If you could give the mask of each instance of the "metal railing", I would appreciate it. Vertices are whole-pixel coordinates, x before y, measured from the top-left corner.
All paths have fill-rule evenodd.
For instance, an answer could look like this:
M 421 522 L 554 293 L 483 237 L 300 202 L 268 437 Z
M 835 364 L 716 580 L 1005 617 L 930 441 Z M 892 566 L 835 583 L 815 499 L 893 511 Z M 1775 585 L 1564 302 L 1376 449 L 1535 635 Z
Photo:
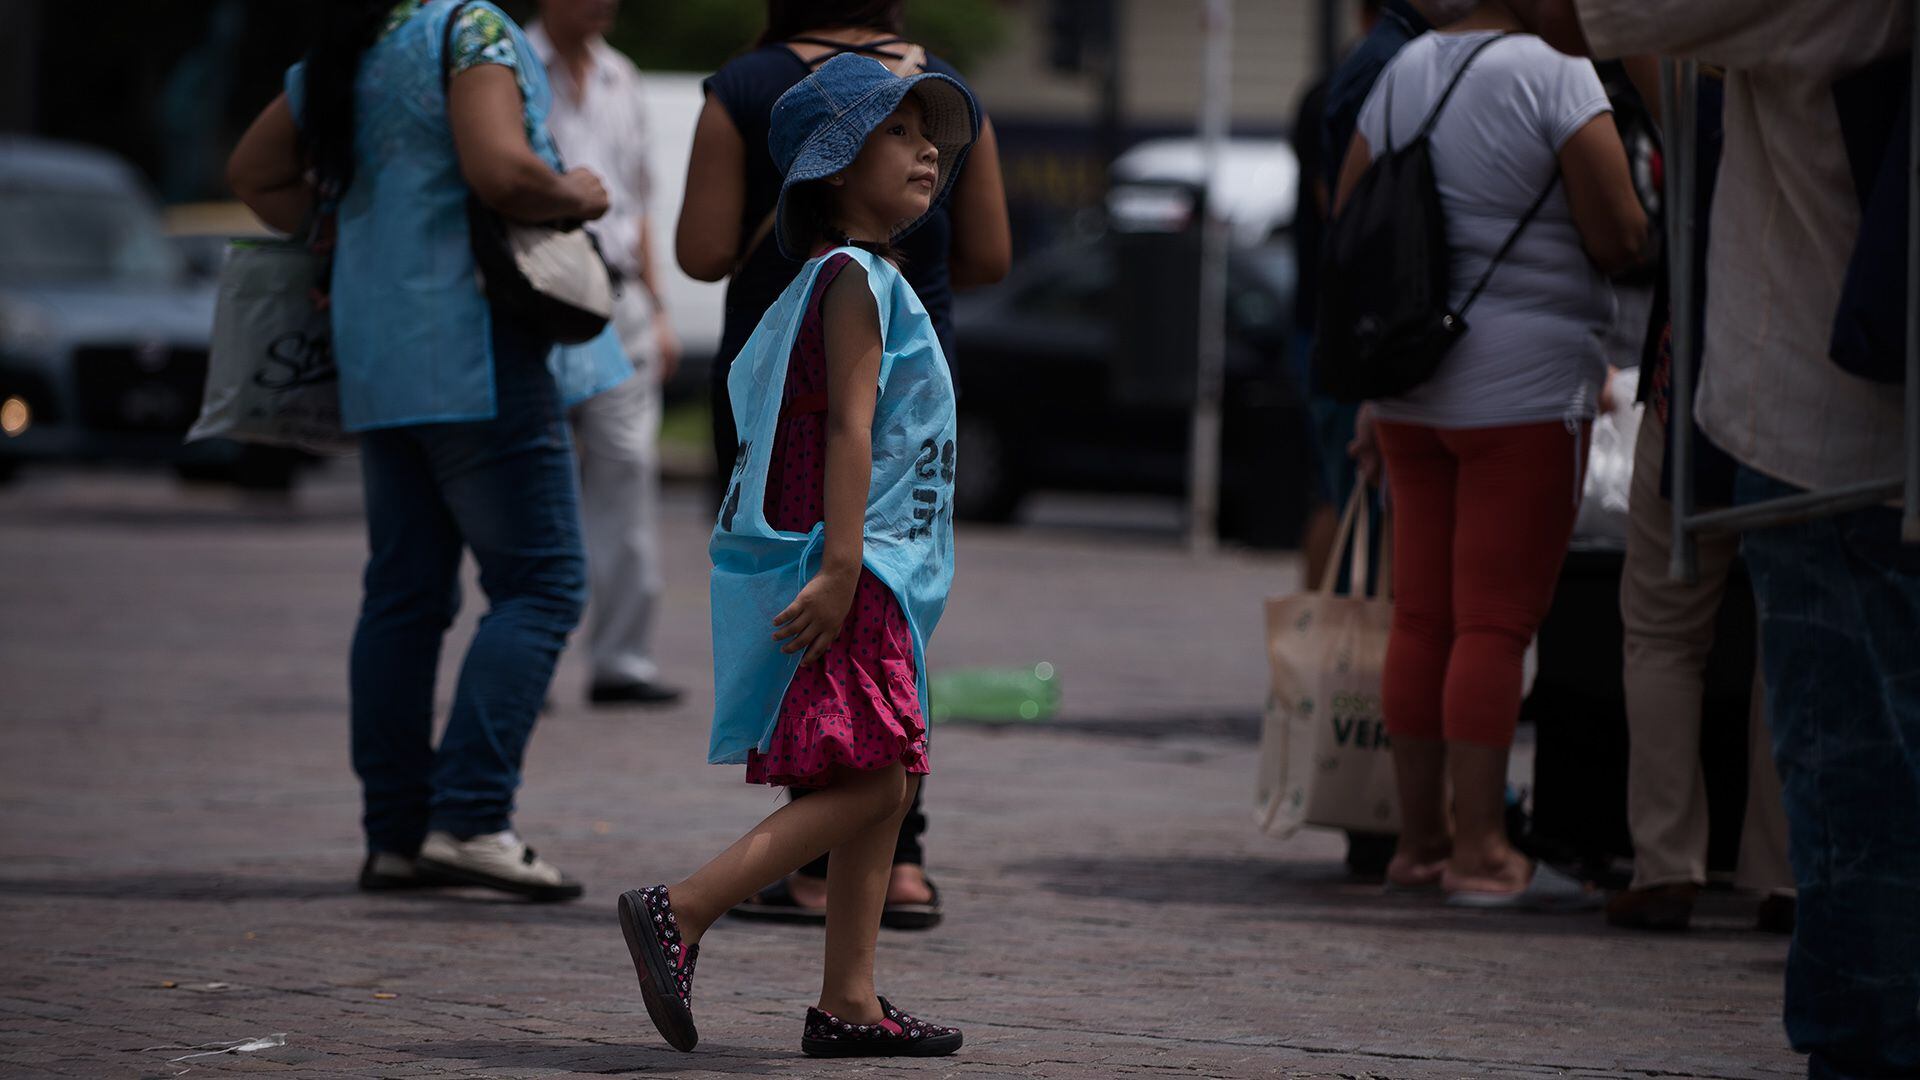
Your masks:
M 1661 86 L 1665 163 L 1665 201 L 1671 321 L 1672 392 L 1671 412 L 1672 578 L 1691 583 L 1697 576 L 1696 536 L 1700 533 L 1770 527 L 1881 505 L 1895 498 L 1903 498 L 1902 535 L 1905 543 L 1920 543 L 1920 304 L 1911 299 L 1920 276 L 1920 76 L 1912 80 L 1914 134 L 1909 165 L 1908 297 L 1904 395 L 1904 477 L 1890 477 L 1709 512 L 1696 512 L 1693 467 L 1695 356 L 1694 266 L 1702 253 L 1694 249 L 1694 214 L 1697 173 L 1697 63 L 1668 60 L 1661 65 Z M 1916 2 L 1914 54 L 1920 58 L 1920 2 Z

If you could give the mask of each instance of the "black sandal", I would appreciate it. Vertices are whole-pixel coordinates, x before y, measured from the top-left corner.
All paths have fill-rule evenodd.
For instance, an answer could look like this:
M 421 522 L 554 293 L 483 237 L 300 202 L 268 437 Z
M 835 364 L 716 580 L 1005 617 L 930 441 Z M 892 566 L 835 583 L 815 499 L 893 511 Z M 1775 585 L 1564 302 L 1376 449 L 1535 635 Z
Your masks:
M 801 903 L 793 894 L 787 878 L 783 878 L 730 909 L 729 914 L 740 919 L 793 924 L 824 925 L 826 921 L 825 908 L 812 908 Z
M 802 1043 L 803 1054 L 814 1057 L 933 1057 L 951 1055 L 962 1047 L 963 1035 L 959 1029 L 927 1024 L 896 1008 L 886 998 L 878 998 L 883 1018 L 877 1025 L 852 1025 L 818 1008 L 809 1008 Z
M 929 878 L 926 883 L 930 893 L 930 899 L 923 903 L 889 903 L 884 906 L 881 921 L 883 927 L 896 930 L 922 930 L 934 928 L 942 921 L 943 915 L 938 889 Z
M 622 931 L 632 958 L 649 1015 L 666 1041 L 678 1051 L 692 1051 L 699 1039 L 691 1011 L 691 986 L 699 945 L 683 945 L 665 885 L 622 893 L 617 904 Z

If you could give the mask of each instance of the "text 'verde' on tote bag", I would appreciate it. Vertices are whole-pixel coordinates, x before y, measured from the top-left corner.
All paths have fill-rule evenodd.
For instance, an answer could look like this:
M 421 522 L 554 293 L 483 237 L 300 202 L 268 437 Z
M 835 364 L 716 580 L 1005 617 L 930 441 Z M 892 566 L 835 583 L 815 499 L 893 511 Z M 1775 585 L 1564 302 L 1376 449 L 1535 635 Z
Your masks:
M 590 341 L 604 331 L 612 317 L 614 302 L 612 276 L 592 235 L 577 221 L 532 224 L 508 220 L 470 194 L 466 203 L 472 249 L 486 298 L 494 307 L 517 316 L 560 345 L 574 345 Z M 466 2 L 452 9 L 442 36 L 442 93 L 451 87 L 453 34 Z
M 316 299 L 324 293 L 329 257 L 304 241 L 246 240 L 230 244 L 219 277 L 207 378 L 201 414 L 186 436 L 188 442 L 220 437 L 251 443 L 294 447 L 322 453 L 340 453 L 353 449 L 357 440 L 342 429 L 338 384 L 328 312 Z
M 1266 634 L 1271 682 L 1260 747 L 1255 819 L 1265 833 L 1286 838 L 1308 824 L 1371 833 L 1395 833 L 1400 825 L 1391 752 L 1381 712 L 1381 686 L 1391 624 L 1391 529 L 1385 531 L 1377 591 L 1367 595 L 1369 519 L 1365 484 L 1357 486 L 1344 512 L 1328 567 L 1315 590 L 1265 602 Z M 1361 595 L 1335 595 L 1334 588 L 1343 554 L 1352 546 L 1352 579 Z

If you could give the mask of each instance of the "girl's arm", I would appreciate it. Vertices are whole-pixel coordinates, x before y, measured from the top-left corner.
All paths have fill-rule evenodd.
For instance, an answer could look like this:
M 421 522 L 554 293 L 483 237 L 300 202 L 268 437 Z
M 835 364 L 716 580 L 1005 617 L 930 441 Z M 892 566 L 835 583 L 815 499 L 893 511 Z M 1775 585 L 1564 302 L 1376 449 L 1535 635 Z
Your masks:
M 230 156 L 226 176 L 230 189 L 264 223 L 286 234 L 301 231 L 312 209 L 313 191 L 306 179 L 298 129 L 284 93 L 276 97 L 251 124 Z
M 723 106 L 709 94 L 696 125 L 682 206 L 675 237 L 675 256 L 684 273 L 697 280 L 715 282 L 725 278 L 742 255 L 741 217 L 745 200 L 746 143 Z
M 850 610 L 862 568 L 864 527 L 872 470 L 872 431 L 882 354 L 877 307 L 863 268 L 856 263 L 846 266 L 825 292 L 822 311 L 827 366 L 828 400 L 825 475 L 825 525 L 823 566 L 791 605 L 775 619 L 775 641 L 786 641 L 783 652 L 805 652 L 802 663 L 816 662 L 837 637 Z

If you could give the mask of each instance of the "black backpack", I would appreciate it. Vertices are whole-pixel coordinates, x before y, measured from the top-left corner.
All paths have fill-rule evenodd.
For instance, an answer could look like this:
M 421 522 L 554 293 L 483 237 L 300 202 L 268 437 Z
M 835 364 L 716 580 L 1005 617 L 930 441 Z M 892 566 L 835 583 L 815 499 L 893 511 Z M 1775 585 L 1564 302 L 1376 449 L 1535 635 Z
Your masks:
M 1505 34 L 1481 42 L 1466 58 L 1408 145 L 1394 150 L 1391 126 L 1391 82 L 1387 86 L 1385 146 L 1359 180 L 1325 236 L 1314 372 L 1320 392 L 1344 403 L 1401 395 L 1431 378 L 1448 349 L 1469 329 L 1464 317 L 1497 267 L 1558 182 L 1558 173 L 1519 221 L 1457 311 L 1449 305 L 1451 253 L 1428 142 L 1435 123 L 1473 61 Z

